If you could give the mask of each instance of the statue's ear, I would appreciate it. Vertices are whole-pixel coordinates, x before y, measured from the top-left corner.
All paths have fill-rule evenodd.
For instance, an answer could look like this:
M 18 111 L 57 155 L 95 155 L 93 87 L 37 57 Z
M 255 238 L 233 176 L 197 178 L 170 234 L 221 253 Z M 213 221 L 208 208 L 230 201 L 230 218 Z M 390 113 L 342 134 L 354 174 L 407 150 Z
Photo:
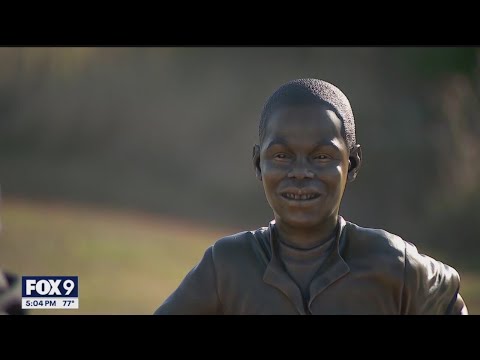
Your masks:
M 361 167 L 362 161 L 362 154 L 361 145 L 357 144 L 350 150 L 349 159 L 349 166 L 347 180 L 349 182 L 353 182 L 356 178 L 359 171 Z
M 260 148 L 258 144 L 254 145 L 253 150 L 252 159 L 255 172 L 256 176 L 258 180 L 262 181 L 262 177 L 260 165 Z

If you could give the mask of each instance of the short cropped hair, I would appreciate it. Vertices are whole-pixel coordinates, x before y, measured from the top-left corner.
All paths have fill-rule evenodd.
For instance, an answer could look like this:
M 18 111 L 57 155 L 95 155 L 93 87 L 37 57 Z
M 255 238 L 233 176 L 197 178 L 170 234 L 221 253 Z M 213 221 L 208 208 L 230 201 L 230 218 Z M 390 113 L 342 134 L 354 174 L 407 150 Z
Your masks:
M 349 100 L 339 88 L 325 81 L 316 79 L 309 78 L 307 79 L 299 79 L 290 81 L 280 86 L 267 100 L 262 111 L 259 126 L 259 132 L 260 144 L 264 140 L 267 121 L 271 114 L 280 107 L 316 104 L 317 103 L 326 105 L 332 109 L 343 123 L 343 135 L 349 150 L 356 145 L 355 123 L 353 114 Z

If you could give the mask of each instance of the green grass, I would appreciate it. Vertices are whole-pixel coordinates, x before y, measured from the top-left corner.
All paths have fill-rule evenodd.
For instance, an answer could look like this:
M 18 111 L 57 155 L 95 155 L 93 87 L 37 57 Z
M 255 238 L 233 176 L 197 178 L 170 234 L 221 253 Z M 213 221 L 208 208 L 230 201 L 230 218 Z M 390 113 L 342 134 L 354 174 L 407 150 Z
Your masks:
M 16 199 L 7 199 L 2 203 L 1 218 L 3 228 L 0 237 L 0 267 L 21 275 L 79 275 L 79 310 L 33 310 L 30 314 L 151 314 L 176 287 L 185 275 L 200 259 L 207 247 L 219 238 L 240 230 L 215 228 L 211 229 L 197 224 L 139 213 L 116 212 L 94 208 L 66 205 L 28 202 Z M 460 270 L 462 277 L 462 293 L 471 314 L 480 314 L 480 274 Z
M 200 259 L 207 247 L 219 238 L 231 232 L 227 230 L 206 229 L 198 225 L 165 218 L 158 218 L 144 214 L 118 213 L 98 209 L 35 203 L 10 199 L 3 202 L 1 211 L 3 228 L 0 237 L 0 267 L 21 275 L 79 275 L 79 310 L 32 310 L 31 314 L 151 314 L 176 287 L 184 276 Z

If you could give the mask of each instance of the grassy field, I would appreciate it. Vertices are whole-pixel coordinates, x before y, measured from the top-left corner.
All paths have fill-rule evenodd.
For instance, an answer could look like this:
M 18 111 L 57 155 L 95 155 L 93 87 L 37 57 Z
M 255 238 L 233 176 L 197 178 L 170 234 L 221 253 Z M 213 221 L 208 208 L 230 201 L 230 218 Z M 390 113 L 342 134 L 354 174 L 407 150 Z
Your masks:
M 34 310 L 33 314 L 151 314 L 202 256 L 205 249 L 218 238 L 229 232 L 216 229 L 206 229 L 194 224 L 183 223 L 174 219 L 158 218 L 140 214 L 110 212 L 98 209 L 34 203 L 15 200 L 6 200 L 2 202 L 1 216 L 3 228 L 0 237 L 0 267 L 25 275 L 79 275 L 79 310 Z
M 206 248 L 220 237 L 238 231 L 233 229 L 210 229 L 197 224 L 143 214 L 108 211 L 100 209 L 54 204 L 37 203 L 12 199 L 8 199 L 2 202 L 1 217 L 3 228 L 0 237 L 0 267 L 24 275 L 79 275 L 80 308 L 76 310 L 32 310 L 31 314 L 151 314 L 202 256 Z M 460 271 L 463 279 L 462 294 L 468 305 L 471 314 L 480 314 L 480 274 Z

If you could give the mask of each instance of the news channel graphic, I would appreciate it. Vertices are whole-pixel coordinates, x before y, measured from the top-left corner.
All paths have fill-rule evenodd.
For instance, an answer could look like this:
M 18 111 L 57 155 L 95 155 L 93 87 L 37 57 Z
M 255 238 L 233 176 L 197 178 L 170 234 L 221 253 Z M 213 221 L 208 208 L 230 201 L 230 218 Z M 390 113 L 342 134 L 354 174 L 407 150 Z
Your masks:
M 78 283 L 78 276 L 22 276 L 22 309 L 78 309 L 79 305 L 78 292 L 79 294 Z

